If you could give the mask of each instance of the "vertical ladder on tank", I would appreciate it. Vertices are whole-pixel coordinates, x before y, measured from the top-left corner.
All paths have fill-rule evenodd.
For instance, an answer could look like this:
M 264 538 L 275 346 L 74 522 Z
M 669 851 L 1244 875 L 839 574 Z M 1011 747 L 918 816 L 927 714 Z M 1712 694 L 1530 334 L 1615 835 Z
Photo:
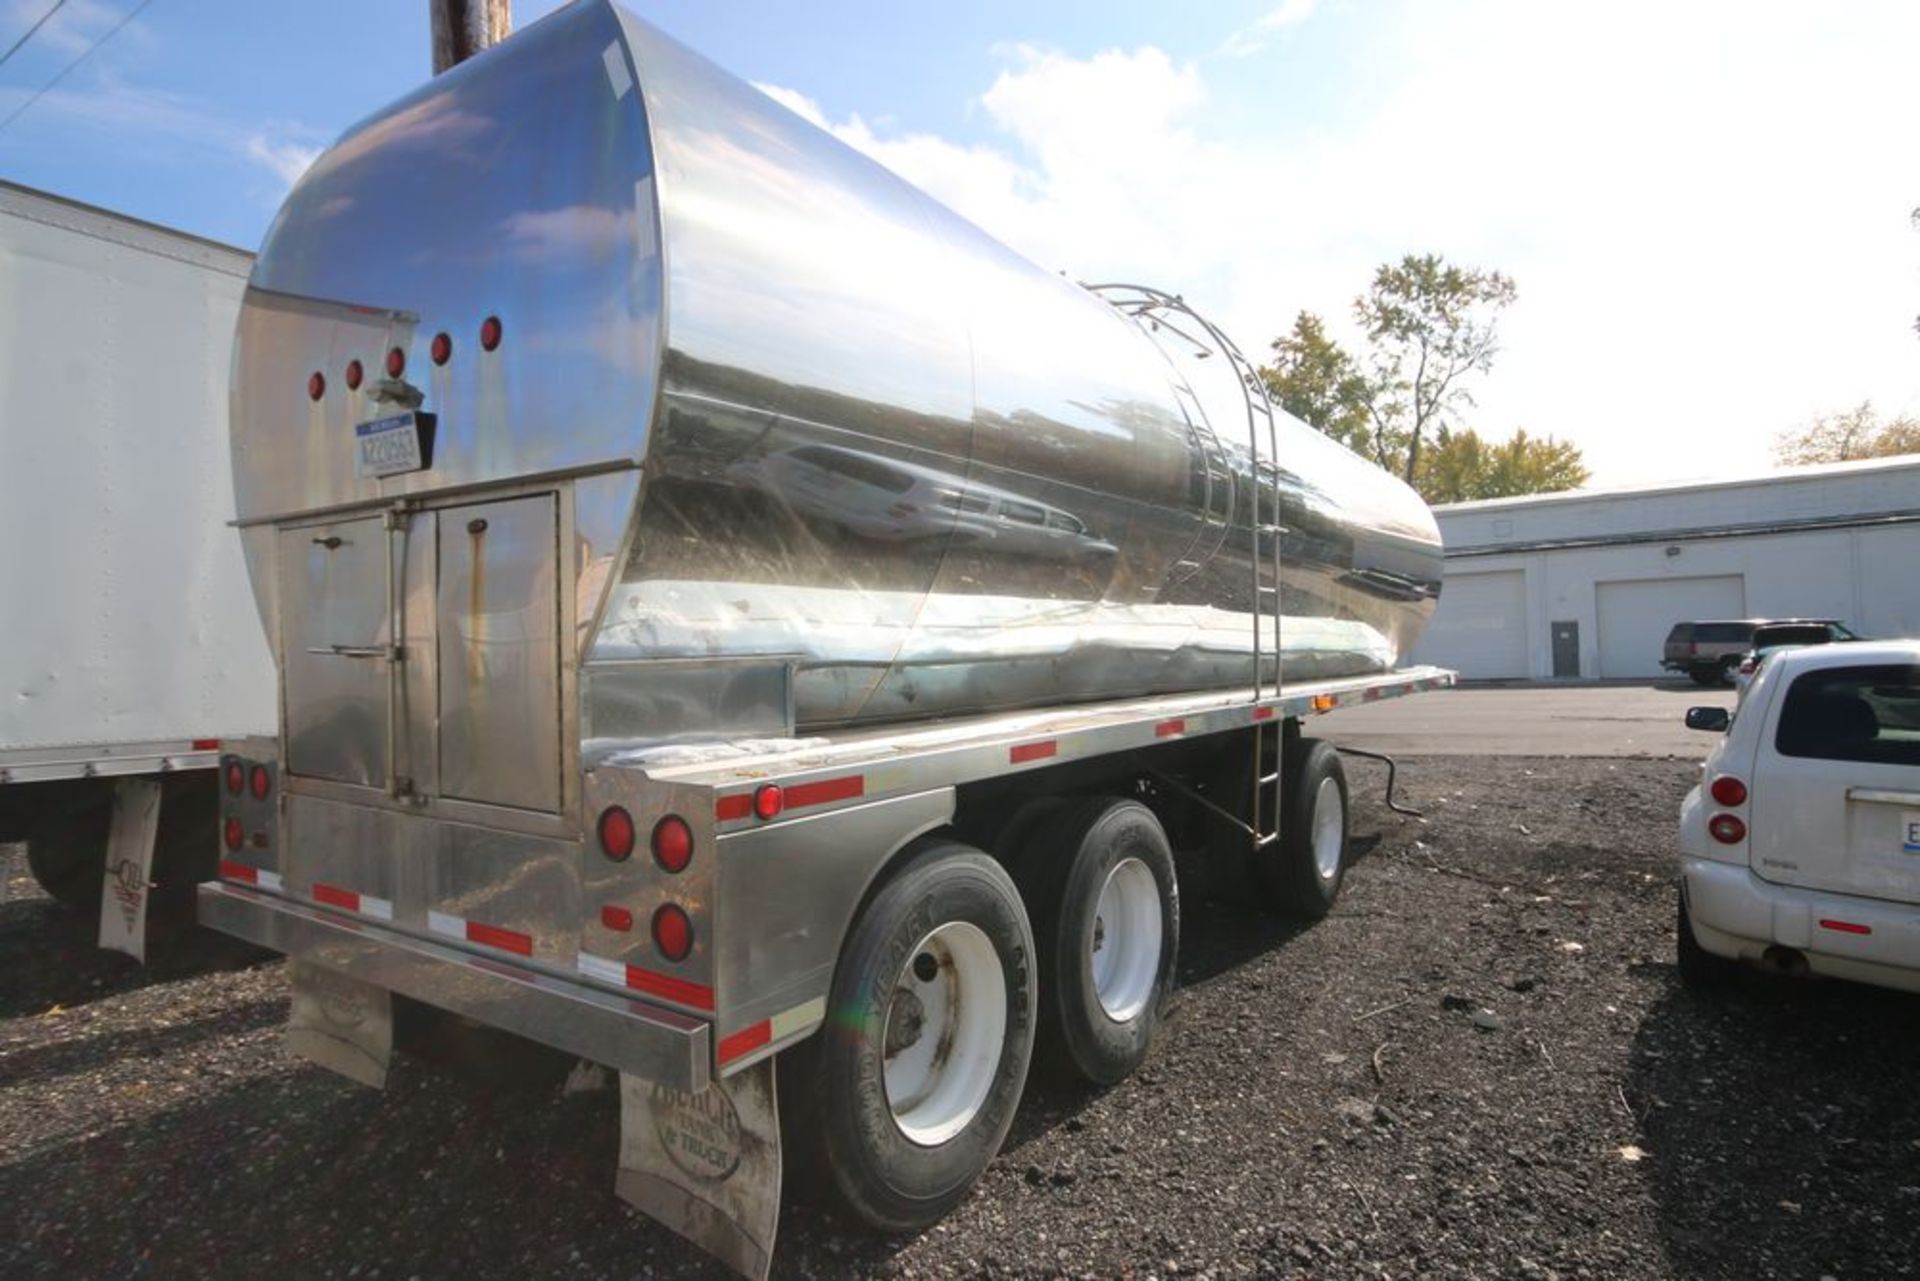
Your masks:
M 1087 284 L 1090 291 L 1153 332 L 1164 328 L 1191 345 L 1199 356 L 1221 355 L 1239 384 L 1246 411 L 1253 502 L 1248 521 L 1251 544 L 1252 695 L 1255 707 L 1281 691 L 1281 542 L 1284 528 L 1279 522 L 1281 494 L 1277 418 L 1265 383 L 1254 366 L 1225 333 L 1177 296 L 1137 284 Z M 1256 854 L 1279 839 L 1284 770 L 1281 754 L 1285 733 L 1279 718 L 1255 716 L 1249 780 L 1251 786 L 1250 823 L 1244 824 Z M 1273 640 L 1271 683 L 1263 675 L 1267 656 L 1262 635 L 1270 618 Z M 1176 370 L 1175 388 L 1195 402 L 1189 421 L 1206 421 L 1190 389 Z M 1176 315 L 1191 323 L 1205 339 L 1170 318 Z M 1212 459 L 1208 460 L 1209 488 L 1214 481 Z

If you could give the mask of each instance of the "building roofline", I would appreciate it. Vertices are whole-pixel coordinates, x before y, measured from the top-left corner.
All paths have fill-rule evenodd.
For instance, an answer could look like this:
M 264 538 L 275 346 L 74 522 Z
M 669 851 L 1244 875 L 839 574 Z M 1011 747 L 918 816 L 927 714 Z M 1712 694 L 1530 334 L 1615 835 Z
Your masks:
M 1762 482 L 1810 480 L 1822 477 L 1911 469 L 1920 470 L 1920 453 L 1822 464 L 1764 469 L 1742 475 L 1643 483 L 1478 500 L 1433 506 L 1435 515 L 1503 511 L 1534 506 L 1549 506 L 1613 498 L 1651 496 L 1738 487 Z

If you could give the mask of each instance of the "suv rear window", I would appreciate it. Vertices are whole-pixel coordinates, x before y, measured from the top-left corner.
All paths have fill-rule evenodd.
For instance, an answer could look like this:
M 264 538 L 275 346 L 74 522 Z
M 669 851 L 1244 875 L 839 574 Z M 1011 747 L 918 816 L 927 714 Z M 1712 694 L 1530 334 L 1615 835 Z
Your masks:
M 1920 765 L 1920 666 L 1884 665 L 1824 669 L 1801 675 L 1788 690 L 1776 736 L 1776 749 L 1785 756 L 1903 765 Z
M 1693 623 L 1679 623 L 1674 625 L 1667 638 L 1667 644 L 1681 644 L 1691 642 L 1693 635 L 1694 627 Z
M 1725 643 L 1744 642 L 1750 639 L 1753 632 L 1753 625 L 1742 623 L 1700 623 L 1695 625 L 1693 640 L 1698 643 Z

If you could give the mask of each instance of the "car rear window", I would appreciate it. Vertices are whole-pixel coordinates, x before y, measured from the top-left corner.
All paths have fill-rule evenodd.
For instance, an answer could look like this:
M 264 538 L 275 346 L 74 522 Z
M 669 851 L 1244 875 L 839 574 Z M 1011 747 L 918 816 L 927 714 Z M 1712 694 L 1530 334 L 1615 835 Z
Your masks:
M 1694 627 L 1692 623 L 1681 623 L 1674 625 L 1667 638 L 1667 642 L 1671 644 L 1688 643 L 1692 638 Z
M 1745 642 L 1752 636 L 1753 625 L 1740 623 L 1701 623 L 1695 625 L 1693 640 L 1700 643 L 1722 643 Z
M 1776 736 L 1776 749 L 1785 756 L 1920 766 L 1920 665 L 1880 665 L 1824 669 L 1800 675 L 1788 690 Z
M 1828 643 L 1834 638 L 1832 629 L 1827 624 L 1796 624 L 1768 626 L 1756 628 L 1751 641 L 1755 649 L 1775 645 L 1810 645 Z

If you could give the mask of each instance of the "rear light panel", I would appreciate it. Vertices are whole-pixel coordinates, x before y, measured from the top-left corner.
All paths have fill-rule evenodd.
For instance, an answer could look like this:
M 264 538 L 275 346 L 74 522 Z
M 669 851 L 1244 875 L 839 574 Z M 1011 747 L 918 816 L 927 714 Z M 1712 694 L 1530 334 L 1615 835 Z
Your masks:
M 1746 838 L 1747 832 L 1746 824 L 1735 815 L 1723 813 L 1714 815 L 1708 822 L 1708 832 L 1718 842 L 1728 845 L 1738 844 Z
M 1748 798 L 1748 790 L 1742 779 L 1729 775 L 1722 775 L 1712 780 L 1709 789 L 1709 794 L 1716 803 L 1722 806 L 1731 808 L 1744 805 Z

